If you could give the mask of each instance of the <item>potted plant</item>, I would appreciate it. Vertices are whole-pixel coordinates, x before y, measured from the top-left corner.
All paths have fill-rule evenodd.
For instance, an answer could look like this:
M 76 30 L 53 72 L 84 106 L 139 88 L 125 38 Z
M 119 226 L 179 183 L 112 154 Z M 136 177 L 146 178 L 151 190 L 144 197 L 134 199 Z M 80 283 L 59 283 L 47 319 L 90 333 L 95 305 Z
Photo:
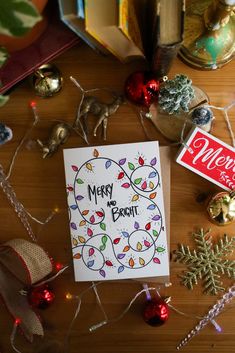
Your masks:
M 0 38 L 0 67 L 4 64 L 8 57 L 8 52 L 3 45 L 4 41 L 3 38 L 16 37 L 20 37 L 24 35 L 41 20 L 43 20 L 39 13 L 32 1 L 24 0 L 9 0 L 5 1 L 0 1 L 0 34 L 4 36 Z M 0 106 L 4 105 L 8 99 L 8 96 L 0 95 Z

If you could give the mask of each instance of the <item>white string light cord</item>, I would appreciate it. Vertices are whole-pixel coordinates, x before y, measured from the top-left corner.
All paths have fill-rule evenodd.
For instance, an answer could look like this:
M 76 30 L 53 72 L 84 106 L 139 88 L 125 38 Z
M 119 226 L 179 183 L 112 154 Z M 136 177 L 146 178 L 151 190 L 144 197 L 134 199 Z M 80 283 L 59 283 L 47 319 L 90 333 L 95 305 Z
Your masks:
M 17 215 L 20 219 L 22 223 L 30 237 L 34 242 L 37 242 L 37 238 L 34 233 L 30 224 L 28 218 L 29 217 L 34 221 L 39 224 L 44 226 L 49 222 L 58 211 L 57 209 L 53 210 L 46 219 L 42 221 L 31 215 L 31 213 L 25 209 L 23 205 L 18 199 L 14 190 L 8 180 L 10 178 L 15 162 L 15 160 L 22 146 L 34 127 L 38 123 L 39 119 L 37 112 L 36 106 L 35 102 L 31 102 L 31 107 L 33 112 L 34 118 L 32 125 L 26 132 L 17 147 L 11 160 L 7 175 L 5 175 L 3 168 L 0 164 L 0 185 L 3 191 L 13 207 Z
M 130 309 L 133 304 L 139 296 L 140 296 L 144 293 L 150 292 L 151 291 L 155 291 L 156 293 L 156 288 L 154 287 L 148 287 L 150 288 L 145 288 L 138 292 L 132 299 L 128 305 L 120 315 L 114 318 L 110 319 L 109 320 L 106 314 L 106 320 L 99 323 L 90 327 L 88 331 L 92 332 L 105 325 L 105 324 L 117 322 L 117 321 L 121 320 Z
M 71 321 L 65 338 L 64 343 L 65 352 L 69 352 L 69 340 L 73 326 L 81 310 L 82 298 L 89 290 L 93 289 L 96 296 L 97 302 L 104 316 L 104 320 L 90 327 L 89 330 L 91 333 L 95 331 L 101 327 L 107 324 L 116 322 L 122 319 L 127 313 L 131 307 L 138 297 L 139 297 L 145 292 L 147 301 L 151 300 L 151 296 L 150 292 L 155 292 L 159 298 L 161 297 L 158 288 L 152 287 L 148 287 L 148 284 L 143 284 L 143 289 L 140 291 L 133 297 L 128 305 L 121 314 L 114 318 L 109 319 L 106 313 L 97 290 L 97 286 L 104 283 L 100 281 L 96 283 L 92 282 L 92 285 L 87 288 L 82 292 L 78 295 L 73 295 L 69 293 L 66 294 L 66 300 L 76 300 L 77 304 L 74 315 Z M 201 320 L 199 324 L 195 327 L 177 347 L 178 350 L 184 345 L 206 325 L 209 323 L 212 323 L 217 331 L 221 333 L 222 329 L 214 319 L 223 309 L 225 305 L 230 302 L 235 295 L 235 284 L 214 306 L 209 312 L 207 316 L 202 317 L 185 313 L 181 311 L 169 303 L 168 302 L 168 306 L 177 313 L 185 317 L 192 318 L 190 319 L 196 318 Z M 15 338 L 17 331 L 18 326 L 20 322 L 17 318 L 14 323 L 10 341 L 11 341 L 11 345 L 14 351 L 18 353 L 23 353 L 17 349 L 14 343 Z M 40 286 L 41 285 L 48 282 L 52 280 L 60 274 L 70 266 L 66 266 L 61 270 L 54 276 L 50 278 L 46 281 L 40 282 Z M 26 295 L 24 292 L 22 295 Z
M 66 352 L 70 351 L 69 350 L 69 340 L 73 326 L 80 312 L 82 302 L 82 298 L 84 294 L 88 292 L 89 290 L 94 288 L 95 287 L 99 286 L 102 282 L 95 283 L 93 282 L 91 286 L 90 286 L 78 295 L 73 295 L 69 293 L 66 294 L 66 298 L 67 300 L 71 300 L 73 299 L 77 300 L 77 304 L 74 315 L 69 325 L 69 327 L 64 341 L 65 351 Z
M 234 134 L 229 117 L 228 112 L 231 108 L 235 106 L 235 101 L 232 101 L 230 104 L 224 107 L 220 107 L 212 105 L 205 105 L 205 107 L 206 107 L 222 111 L 224 115 L 228 130 L 231 138 L 233 148 L 234 146 L 235 148 L 235 138 Z
M 231 108 L 235 106 L 235 101 L 231 101 L 233 102 L 224 107 L 220 107 L 212 105 L 204 104 L 206 105 L 202 105 L 207 108 L 211 108 L 217 110 L 222 111 L 226 122 L 227 128 L 228 129 L 232 144 L 233 147 L 235 147 L 235 137 L 230 120 L 228 113 Z M 145 134 L 148 139 L 149 140 L 153 140 L 149 135 L 149 134 L 144 122 L 144 119 L 150 119 L 150 117 L 151 113 L 140 110 L 139 115 L 141 124 Z M 184 141 L 185 139 L 184 135 L 187 122 L 191 122 L 192 125 L 192 123 L 190 120 L 186 119 L 182 127 L 181 133 L 180 135 L 180 139 L 178 142 L 169 144 L 172 146 L 176 145 L 180 145 L 183 144 L 187 149 L 187 146 Z
M 161 298 L 161 296 L 157 289 L 154 287 L 148 287 L 147 284 L 142 285 L 144 288 L 136 294 L 129 304 L 121 314 L 115 318 L 109 320 L 105 312 L 102 307 L 102 311 L 103 311 L 105 316 L 105 320 L 97 324 L 90 327 L 88 331 L 92 332 L 106 324 L 116 322 L 122 319 L 125 315 L 130 309 L 133 304 L 140 295 L 144 293 L 146 294 L 147 301 L 151 300 L 151 296 L 150 291 L 152 291 L 156 292 L 159 298 Z M 179 310 L 172 305 L 168 303 L 168 306 L 172 309 L 177 313 L 181 315 L 189 318 L 193 318 L 202 319 L 202 317 L 194 315 L 190 315 L 183 312 Z M 216 321 L 212 319 L 211 322 L 214 326 L 218 332 L 221 332 L 221 328 Z M 100 306 L 102 305 L 99 296 L 98 302 Z
M 19 350 L 18 350 L 14 343 L 15 338 L 19 324 L 20 324 L 20 320 L 18 319 L 16 319 L 13 325 L 12 334 L 11 332 L 10 340 L 11 346 L 13 350 L 17 353 L 23 353 Z
M 145 292 L 147 301 L 151 300 L 151 296 L 150 292 L 155 292 L 159 298 L 161 297 L 157 287 L 148 287 L 147 284 L 143 284 L 143 289 L 140 291 L 133 297 L 128 305 L 121 314 L 114 318 L 109 319 L 102 304 L 101 300 L 96 287 L 104 282 L 93 283 L 93 281 L 92 285 L 85 290 L 79 295 L 73 295 L 69 293 L 65 297 L 70 300 L 74 299 L 78 300 L 78 304 L 74 315 L 68 330 L 66 337 L 66 342 L 68 345 L 68 341 L 71 331 L 72 327 L 80 311 L 82 302 L 81 299 L 84 294 L 91 289 L 93 289 L 97 298 L 97 302 L 104 316 L 104 320 L 96 324 L 92 325 L 89 329 L 90 332 L 93 332 L 105 325 L 111 323 L 116 322 L 122 319 L 130 309 L 133 304 L 137 299 L 139 297 Z M 168 303 L 168 306 L 173 310 L 180 315 L 193 319 L 195 318 L 199 319 L 203 319 L 203 317 L 185 313 L 179 310 L 171 304 Z M 209 321 L 210 321 L 218 332 L 222 331 L 221 327 L 218 324 L 212 317 Z
M 44 284 L 48 283 L 52 281 L 60 275 L 67 269 L 69 268 L 69 265 L 66 265 L 61 269 L 54 275 L 50 277 L 45 280 L 42 281 L 38 283 L 33 285 L 32 287 L 39 287 L 43 285 Z

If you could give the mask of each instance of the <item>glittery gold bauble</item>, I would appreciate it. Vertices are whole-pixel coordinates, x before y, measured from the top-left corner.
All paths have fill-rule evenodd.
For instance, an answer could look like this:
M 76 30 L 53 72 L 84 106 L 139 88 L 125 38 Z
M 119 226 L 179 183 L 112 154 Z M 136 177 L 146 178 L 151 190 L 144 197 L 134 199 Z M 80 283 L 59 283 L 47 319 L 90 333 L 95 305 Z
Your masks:
M 212 197 L 209 202 L 208 205 L 207 210 L 210 220 L 220 226 L 228 225 L 228 224 L 232 223 L 235 219 L 235 192 L 220 192 Z
M 59 92 L 62 87 L 63 78 L 62 77 L 60 72 L 56 66 L 51 64 L 46 64 L 39 67 L 32 77 L 32 82 L 37 95 L 46 98 L 46 97 L 50 97 Z

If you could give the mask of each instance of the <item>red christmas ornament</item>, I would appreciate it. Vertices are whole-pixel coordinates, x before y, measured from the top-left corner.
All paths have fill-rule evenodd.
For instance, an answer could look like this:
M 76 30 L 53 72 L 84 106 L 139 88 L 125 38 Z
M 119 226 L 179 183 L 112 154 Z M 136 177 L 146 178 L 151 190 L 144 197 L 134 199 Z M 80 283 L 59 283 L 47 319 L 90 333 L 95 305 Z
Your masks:
M 44 309 L 46 309 L 54 301 L 55 297 L 55 295 L 51 289 L 47 284 L 45 284 L 43 285 L 38 287 L 34 287 L 29 290 L 28 295 L 28 300 L 31 306 L 35 308 Z
M 166 302 L 162 299 L 160 299 L 156 298 L 149 301 L 147 301 L 143 314 L 144 319 L 146 323 L 152 326 L 158 326 L 162 325 L 168 320 L 169 316 L 169 308 Z
M 128 100 L 135 104 L 144 106 L 149 107 L 153 102 L 158 100 L 158 96 L 160 85 L 160 83 L 151 72 L 137 71 L 130 75 L 127 79 L 125 83 L 125 93 Z

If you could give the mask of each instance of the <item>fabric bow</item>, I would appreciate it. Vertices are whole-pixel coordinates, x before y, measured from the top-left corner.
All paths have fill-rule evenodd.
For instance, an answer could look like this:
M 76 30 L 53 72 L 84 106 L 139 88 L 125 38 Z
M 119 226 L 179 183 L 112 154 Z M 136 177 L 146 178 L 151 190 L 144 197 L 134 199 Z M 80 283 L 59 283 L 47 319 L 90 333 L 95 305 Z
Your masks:
M 0 293 L 9 312 L 15 320 L 19 318 L 19 326 L 28 340 L 32 343 L 34 334 L 42 336 L 44 334 L 42 325 L 40 320 L 36 313 L 32 309 L 29 304 L 26 296 L 22 295 L 22 291 L 25 287 L 29 287 L 40 281 L 49 274 L 50 274 L 53 268 L 52 263 L 48 255 L 43 248 L 36 244 L 22 239 L 13 239 L 0 246 Z

